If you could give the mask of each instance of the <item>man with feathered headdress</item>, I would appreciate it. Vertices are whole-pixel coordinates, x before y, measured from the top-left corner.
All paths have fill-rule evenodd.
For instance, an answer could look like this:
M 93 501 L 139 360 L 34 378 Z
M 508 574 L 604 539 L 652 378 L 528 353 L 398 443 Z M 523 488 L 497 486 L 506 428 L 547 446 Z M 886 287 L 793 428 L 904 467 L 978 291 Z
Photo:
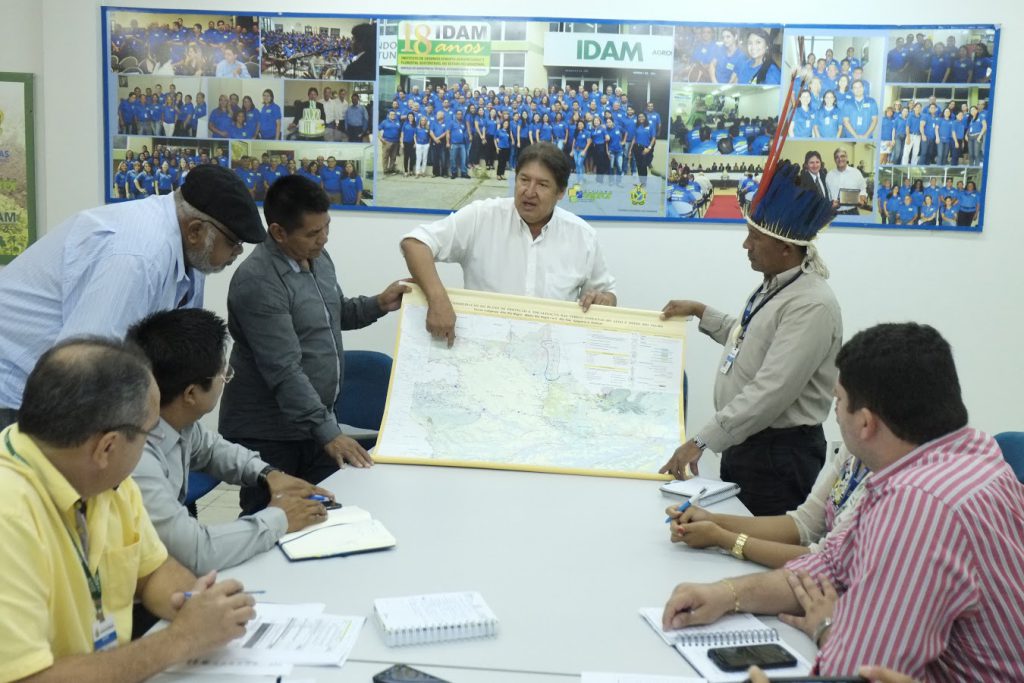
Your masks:
M 835 216 L 831 203 L 817 192 L 799 186 L 799 165 L 776 159 L 768 164 L 756 196 L 743 211 L 749 230 L 744 244 L 752 269 L 763 274 L 764 280 L 750 296 L 739 316 L 733 316 L 696 301 L 671 300 L 663 309 L 663 317 L 694 315 L 701 319 L 699 329 L 725 347 L 714 389 L 715 416 L 673 454 L 660 471 L 684 479 L 687 465 L 696 474 L 698 460 L 705 447 L 722 454 L 721 477 L 740 484 L 742 501 L 754 515 L 779 515 L 796 508 L 805 500 L 824 461 L 826 444 L 821 424 L 829 412 L 837 373 L 834 360 L 842 342 L 841 309 L 827 281 L 828 271 L 816 248 L 815 239 Z

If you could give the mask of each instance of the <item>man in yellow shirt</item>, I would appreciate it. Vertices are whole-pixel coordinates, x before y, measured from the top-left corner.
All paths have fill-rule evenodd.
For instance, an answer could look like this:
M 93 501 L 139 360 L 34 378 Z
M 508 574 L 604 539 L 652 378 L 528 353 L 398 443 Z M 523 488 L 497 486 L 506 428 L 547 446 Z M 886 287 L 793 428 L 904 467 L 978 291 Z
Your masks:
M 146 435 L 159 419 L 159 392 L 144 356 L 121 342 L 96 338 L 65 340 L 43 355 L 28 378 L 17 423 L 0 433 L 0 547 L 4 548 L 4 574 L 0 588 L 0 680 L 141 682 L 171 664 L 201 655 L 243 634 L 245 623 L 254 616 L 253 601 L 236 581 L 215 582 L 214 572 L 198 579 L 169 556 L 146 515 L 137 486 L 128 477 L 140 458 Z M 151 613 L 172 621 L 169 628 L 131 643 L 132 603 L 137 597 Z

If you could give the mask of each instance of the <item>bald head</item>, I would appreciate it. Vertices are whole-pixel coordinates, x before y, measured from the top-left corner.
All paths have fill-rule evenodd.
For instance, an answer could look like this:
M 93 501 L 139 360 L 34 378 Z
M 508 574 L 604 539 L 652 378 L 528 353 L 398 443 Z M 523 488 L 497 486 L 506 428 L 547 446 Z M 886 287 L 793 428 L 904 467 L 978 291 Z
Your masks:
M 145 431 L 148 412 L 147 396 L 153 381 L 147 358 L 133 346 L 119 340 L 100 337 L 81 337 L 62 341 L 42 355 L 27 380 L 18 417 L 19 429 L 24 433 L 53 446 L 64 448 L 79 446 L 95 434 L 110 431 Z

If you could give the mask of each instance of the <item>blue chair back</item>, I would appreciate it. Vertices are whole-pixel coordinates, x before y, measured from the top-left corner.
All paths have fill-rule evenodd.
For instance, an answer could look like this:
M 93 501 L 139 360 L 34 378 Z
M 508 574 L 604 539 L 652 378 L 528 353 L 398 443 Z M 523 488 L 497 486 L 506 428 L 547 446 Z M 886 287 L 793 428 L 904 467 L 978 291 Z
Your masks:
M 995 435 L 995 439 L 999 445 L 1005 459 L 1010 465 L 1019 481 L 1024 482 L 1024 432 L 1003 432 Z
M 379 430 L 382 422 L 391 372 L 392 358 L 386 354 L 373 351 L 356 350 L 344 352 L 345 366 L 339 399 L 334 406 L 334 412 L 339 422 L 363 429 Z
M 220 484 L 220 481 L 212 476 L 202 472 L 189 472 L 188 477 L 188 489 L 185 504 L 190 513 L 193 517 L 197 517 L 196 501 L 210 492 Z

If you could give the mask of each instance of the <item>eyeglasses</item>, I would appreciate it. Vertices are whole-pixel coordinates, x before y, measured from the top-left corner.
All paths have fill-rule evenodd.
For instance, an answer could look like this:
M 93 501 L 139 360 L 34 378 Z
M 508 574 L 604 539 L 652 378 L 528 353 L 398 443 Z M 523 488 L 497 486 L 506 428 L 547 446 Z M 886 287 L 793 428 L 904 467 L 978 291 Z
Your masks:
M 222 377 L 225 385 L 233 379 L 235 375 L 235 370 L 231 365 L 227 365 L 222 372 L 217 374 L 210 378 L 211 380 L 218 377 Z
M 242 247 L 243 241 L 238 239 L 231 235 L 223 228 L 222 228 L 216 223 L 211 220 L 205 219 L 201 219 L 201 222 L 206 223 L 212 226 L 225 237 L 226 240 L 231 244 L 232 248 Z
M 119 432 L 124 434 L 129 439 L 133 439 L 140 435 L 149 435 L 156 428 L 156 424 L 152 429 L 137 425 L 126 423 L 103 428 L 97 431 L 100 433 Z

